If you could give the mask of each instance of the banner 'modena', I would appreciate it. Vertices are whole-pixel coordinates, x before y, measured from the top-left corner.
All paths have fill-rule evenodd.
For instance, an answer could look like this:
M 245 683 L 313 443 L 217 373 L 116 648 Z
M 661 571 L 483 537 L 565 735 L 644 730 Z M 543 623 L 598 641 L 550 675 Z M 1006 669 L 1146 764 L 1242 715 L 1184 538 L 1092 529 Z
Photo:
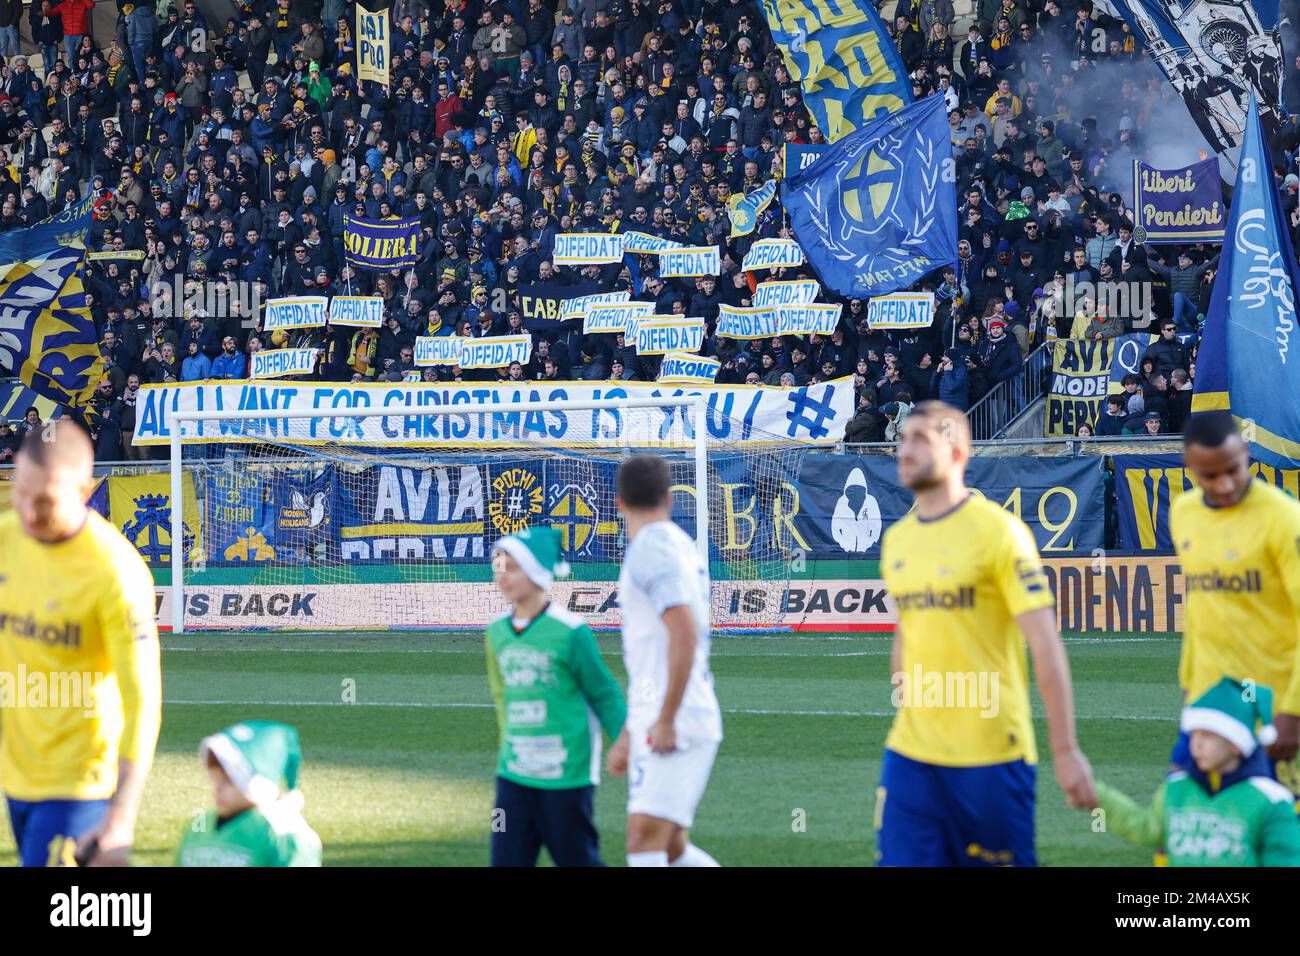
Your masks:
M 555 266 L 602 264 L 621 262 L 625 253 L 624 236 L 620 234 L 590 233 L 561 233 L 556 235 L 552 260 Z
M 422 337 L 415 338 L 414 361 L 417 366 L 448 366 L 461 364 L 463 343 L 467 341 L 464 337 L 445 335 L 444 336 Z
M 697 352 L 703 343 L 704 327 L 703 319 L 669 315 L 651 315 L 639 319 L 636 326 L 635 347 L 638 355 L 663 355 L 673 352 Z
M 251 355 L 250 370 L 250 378 L 267 378 L 294 375 L 310 374 L 314 371 L 318 350 L 313 348 L 300 348 L 296 349 L 279 349 L 258 351 Z
M 935 305 L 935 297 L 933 292 L 902 292 L 872 298 L 868 304 L 868 322 L 872 328 L 892 329 L 929 327 L 932 323 Z
M 688 447 L 694 438 L 691 410 L 672 406 L 654 409 L 648 414 L 625 415 L 615 409 L 579 410 L 544 404 L 568 400 L 597 402 L 682 393 L 658 383 L 522 383 L 515 385 L 482 382 L 441 384 L 259 383 L 212 382 L 143 386 L 137 408 L 134 444 L 167 444 L 175 426 L 175 413 L 209 410 L 258 410 L 337 409 L 341 417 L 358 408 L 392 408 L 391 416 L 306 419 L 292 425 L 286 419 L 248 420 L 235 430 L 213 421 L 185 423 L 185 441 L 244 442 L 258 436 L 307 444 L 328 442 L 348 445 L 465 448 L 536 444 L 540 441 L 571 447 Z M 832 443 L 843 439 L 845 425 L 854 415 L 856 400 L 852 376 L 797 388 L 703 386 L 689 390 L 708 399 L 706 422 L 711 441 L 730 446 L 779 442 Z M 536 412 L 475 414 L 476 407 L 502 403 L 536 404 Z M 425 408 L 456 406 L 455 415 L 420 414 Z
M 420 219 L 372 220 L 353 217 L 344 214 L 344 249 L 348 263 L 358 268 L 373 270 L 386 270 L 414 266 L 418 259 L 418 246 L 422 228 Z
M 809 0 L 761 0 L 764 16 L 793 79 L 801 83 L 806 107 L 831 143 L 876 118 L 899 110 L 912 102 L 910 80 L 900 54 L 874 7 L 866 0 L 850 0 L 837 4 L 814 3 Z
M 384 299 L 379 296 L 336 296 L 329 301 L 328 310 L 329 323 L 333 326 L 364 327 L 378 327 L 382 325 Z
M 696 385 L 713 384 L 722 362 L 716 359 L 681 353 L 673 353 L 663 356 L 657 381 L 666 384 Z
M 737 339 L 755 339 L 770 338 L 779 334 L 779 325 L 775 310 L 770 308 L 748 307 L 737 307 L 721 304 L 719 308 L 719 317 L 716 331 L 717 335 Z
M 1222 241 L 1226 223 L 1222 199 L 1222 187 L 1218 161 L 1213 158 L 1175 170 L 1162 170 L 1134 160 L 1134 200 L 1135 224 L 1145 235 L 1137 232 L 1137 237 L 1148 244 L 1174 243 L 1192 241 Z
M 705 247 L 686 247 L 679 249 L 662 250 L 659 254 L 659 276 L 666 278 L 705 276 L 717 276 L 721 271 L 720 253 L 715 245 Z
M 480 338 L 463 338 L 460 366 L 466 369 L 506 367 L 515 362 L 526 365 L 531 358 L 532 336 L 528 334 L 509 336 L 492 336 Z
M 796 267 L 806 262 L 801 248 L 794 240 L 774 238 L 772 239 L 762 239 L 755 243 L 746 254 L 742 263 L 742 270 L 747 272 L 762 269 L 773 269 L 781 267 Z
M 389 57 L 388 10 L 367 11 L 358 3 L 356 13 L 357 79 L 381 83 L 385 87 L 389 86 Z
M 323 296 L 303 296 L 274 298 L 267 300 L 263 326 L 264 331 L 283 329 L 321 326 L 325 324 L 327 299 Z
M 36 393 L 64 406 L 87 405 L 104 370 L 95 325 L 85 303 L 83 280 L 84 239 L 90 226 L 93 204 L 88 200 L 25 229 L 11 229 L 0 236 L 0 362 Z

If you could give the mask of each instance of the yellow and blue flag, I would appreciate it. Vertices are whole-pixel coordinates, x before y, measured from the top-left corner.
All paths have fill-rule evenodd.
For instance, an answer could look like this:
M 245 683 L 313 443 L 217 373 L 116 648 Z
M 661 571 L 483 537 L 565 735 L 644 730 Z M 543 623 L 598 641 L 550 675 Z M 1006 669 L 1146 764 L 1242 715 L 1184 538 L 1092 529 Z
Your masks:
M 944 98 L 938 92 L 864 128 L 832 145 L 814 164 L 784 179 L 780 193 L 798 242 L 825 285 L 845 297 L 869 297 L 905 288 L 926 274 L 957 260 L 957 201 Z
M 730 239 L 749 235 L 754 231 L 760 215 L 768 208 L 776 194 L 776 180 L 771 180 L 743 195 L 735 194 L 729 197 L 729 216 L 731 223 Z
M 791 77 L 801 84 L 804 100 L 814 120 L 829 142 L 834 142 L 873 120 L 903 108 L 912 102 L 911 85 L 899 52 L 870 0 L 760 0 L 774 42 L 783 55 Z
M 86 237 L 94 205 L 89 197 L 75 206 L 31 226 L 0 235 L 0 363 L 38 394 L 67 407 L 86 406 L 104 370 L 94 322 L 86 306 L 83 276 Z
M 1296 298 L 1300 288 L 1300 271 L 1283 214 L 1259 111 L 1252 96 L 1242 141 L 1235 188 L 1224 242 L 1199 349 L 1192 411 L 1229 410 L 1242 425 L 1243 436 L 1252 443 L 1252 454 L 1259 462 L 1279 468 L 1300 468 L 1300 404 L 1293 398 L 1300 390 L 1300 337 L 1296 353 L 1291 351 L 1291 337 L 1296 334 Z

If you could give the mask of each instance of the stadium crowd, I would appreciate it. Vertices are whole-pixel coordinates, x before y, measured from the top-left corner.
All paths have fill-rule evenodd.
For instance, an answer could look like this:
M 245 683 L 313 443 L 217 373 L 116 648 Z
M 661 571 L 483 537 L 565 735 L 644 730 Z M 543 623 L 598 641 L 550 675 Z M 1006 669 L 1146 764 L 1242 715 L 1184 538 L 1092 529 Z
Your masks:
M 728 199 L 782 175 L 784 145 L 823 142 L 753 0 L 573 0 L 557 9 L 546 0 L 399 0 L 391 12 L 391 87 L 356 79 L 354 7 L 339 0 L 254 0 L 224 23 L 207 23 L 193 0 L 157 8 L 120 2 L 115 36 L 90 35 L 91 0 L 31 3 L 0 0 L 0 165 L 0 230 L 33 224 L 92 192 L 99 198 L 88 246 L 87 291 L 107 368 L 96 394 L 100 459 L 147 457 L 129 443 L 140 384 L 246 378 L 248 354 L 259 349 L 309 345 L 321 350 L 317 378 L 337 381 L 655 379 L 659 358 L 639 355 L 622 336 L 583 335 L 577 321 L 537 333 L 530 363 L 483 371 L 414 366 L 414 339 L 431 335 L 487 336 L 527 330 L 520 296 L 535 285 L 593 283 L 707 322 L 703 353 L 721 360 L 718 382 L 786 387 L 854 375 L 860 407 L 846 434 L 850 441 L 890 440 L 913 402 L 932 396 L 966 409 L 996 385 L 1017 377 L 1029 352 L 1057 336 L 1103 339 L 1139 329 L 1159 335 L 1122 395 L 1113 396 L 1091 430 L 1103 434 L 1178 432 L 1189 408 L 1197 344 L 1216 264 L 1213 246 L 1147 247 L 1135 241 L 1128 202 L 1133 158 L 1144 158 L 1143 130 L 1161 113 L 1186 109 L 1123 23 L 1083 0 L 978 0 L 969 29 L 958 30 L 951 0 L 903 0 L 889 25 L 918 97 L 940 90 L 948 102 L 959 194 L 959 259 L 917 287 L 935 291 L 939 308 L 932 328 L 890 333 L 870 328 L 864 301 L 847 301 L 834 335 L 733 342 L 713 334 L 720 303 L 747 304 L 757 278 L 738 269 L 747 248 L 760 237 L 789 235 L 778 201 L 765 210 L 751 235 L 732 239 Z M 631 230 L 724 250 L 722 276 L 661 280 L 652 256 L 628 266 L 553 267 L 549 255 L 556 232 Z M 262 332 L 247 306 L 255 287 L 259 299 L 294 294 L 378 294 L 385 303 L 384 327 Z M 383 275 L 347 267 L 341 246 L 344 215 L 421 218 L 424 240 L 415 268 Z M 1155 296 L 1141 314 L 1121 315 L 1069 289 L 1120 280 L 1148 284 Z M 1276 177 L 1293 227 L 1299 224 L 1294 121 L 1276 147 Z M 39 65 L 18 52 L 15 27 L 26 16 L 40 50 Z M 1300 82 L 1286 84 L 1286 111 L 1300 114 Z M 806 267 L 785 270 L 780 278 L 815 277 Z

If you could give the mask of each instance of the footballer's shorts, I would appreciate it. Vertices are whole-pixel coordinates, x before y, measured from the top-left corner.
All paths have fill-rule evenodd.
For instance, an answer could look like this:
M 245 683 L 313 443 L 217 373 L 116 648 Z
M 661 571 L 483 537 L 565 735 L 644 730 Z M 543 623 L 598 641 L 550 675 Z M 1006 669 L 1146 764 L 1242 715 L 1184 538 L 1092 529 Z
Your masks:
M 882 866 L 1035 866 L 1035 799 L 1036 767 L 1021 761 L 974 767 L 948 767 L 918 762 L 886 749 L 883 759 L 881 781 L 876 800 L 877 862 Z
M 654 753 L 643 735 L 630 734 L 628 777 L 628 814 L 642 814 L 673 822 L 686 829 L 692 825 L 696 809 L 705 791 L 719 745 L 718 741 L 697 741 L 684 748 L 665 754 Z
M 51 800 L 31 802 L 7 798 L 8 811 L 21 867 L 74 866 L 77 839 L 97 825 L 106 811 L 108 801 L 104 799 L 92 800 Z

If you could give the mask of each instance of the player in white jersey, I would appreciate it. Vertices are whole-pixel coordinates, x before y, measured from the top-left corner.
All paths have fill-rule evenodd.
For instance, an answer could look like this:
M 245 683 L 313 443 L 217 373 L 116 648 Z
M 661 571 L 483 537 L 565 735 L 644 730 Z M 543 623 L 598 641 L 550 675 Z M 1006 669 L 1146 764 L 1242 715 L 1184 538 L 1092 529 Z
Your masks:
M 613 774 L 629 773 L 627 854 L 629 866 L 717 866 L 715 859 L 689 842 L 689 830 L 707 782 L 722 735 L 721 716 L 709 668 L 711 591 L 707 568 L 692 539 L 670 520 L 670 473 L 665 459 L 643 454 L 624 461 L 617 474 L 617 505 L 625 520 L 628 543 L 618 586 L 624 661 L 628 677 L 628 712 L 623 732 L 608 753 L 608 768 Z

